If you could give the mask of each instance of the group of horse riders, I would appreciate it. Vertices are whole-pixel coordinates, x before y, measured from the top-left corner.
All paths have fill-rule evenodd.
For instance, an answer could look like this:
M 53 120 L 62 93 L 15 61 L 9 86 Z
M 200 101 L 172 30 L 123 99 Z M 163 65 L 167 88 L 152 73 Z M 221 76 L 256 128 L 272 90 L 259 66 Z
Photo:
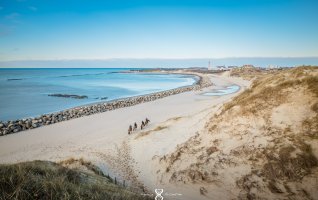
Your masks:
M 137 130 L 138 127 L 136 122 L 135 121 L 134 126 L 130 125 L 128 129 L 128 133 L 129 135 L 133 133 L 132 132 Z M 144 122 L 143 120 L 141 123 L 141 127 L 140 125 L 141 131 L 147 124 L 148 126 L 148 124 L 150 121 L 147 117 Z

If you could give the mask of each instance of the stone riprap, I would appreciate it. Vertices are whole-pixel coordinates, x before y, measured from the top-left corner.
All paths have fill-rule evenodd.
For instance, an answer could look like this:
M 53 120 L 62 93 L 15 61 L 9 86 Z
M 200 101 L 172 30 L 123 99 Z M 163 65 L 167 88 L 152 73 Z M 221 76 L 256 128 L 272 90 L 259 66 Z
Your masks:
M 194 75 L 199 77 L 199 79 L 196 83 L 192 85 L 164 91 L 160 92 L 153 93 L 145 95 L 132 97 L 101 103 L 77 107 L 54 113 L 42 115 L 38 117 L 32 118 L 23 119 L 12 121 L 0 122 L 0 134 L 1 136 L 22 131 L 56 123 L 59 122 L 77 118 L 94 114 L 131 106 L 160 99 L 168 96 L 194 90 L 198 90 L 213 85 L 208 77 L 197 74 L 191 74 L 187 73 L 187 75 Z
M 64 94 L 50 94 L 47 96 L 57 97 L 70 98 L 79 99 L 83 99 L 88 98 L 88 96 L 82 95 L 78 95 Z

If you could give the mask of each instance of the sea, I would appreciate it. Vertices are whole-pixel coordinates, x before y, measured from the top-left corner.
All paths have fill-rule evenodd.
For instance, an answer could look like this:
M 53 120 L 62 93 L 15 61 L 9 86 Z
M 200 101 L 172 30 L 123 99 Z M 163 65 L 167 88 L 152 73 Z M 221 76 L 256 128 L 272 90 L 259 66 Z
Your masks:
M 81 68 L 34 68 L 30 69 L 16 68 L 1 68 L 0 73 L 0 121 L 4 121 L 20 119 L 39 116 L 43 114 L 56 112 L 70 108 L 88 104 L 109 101 L 122 98 L 147 94 L 171 89 L 194 84 L 197 78 L 191 75 L 165 74 L 133 73 L 125 73 L 131 69 L 123 68 L 94 68 L 85 69 Z M 53 94 L 62 94 L 84 96 L 88 97 L 83 99 L 51 96 Z

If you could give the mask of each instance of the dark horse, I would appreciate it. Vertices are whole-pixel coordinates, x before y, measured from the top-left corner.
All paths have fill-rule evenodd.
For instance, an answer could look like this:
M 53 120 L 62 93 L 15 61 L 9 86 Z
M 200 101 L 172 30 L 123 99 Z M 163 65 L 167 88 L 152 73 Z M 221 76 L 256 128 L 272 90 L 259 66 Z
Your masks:
M 145 125 L 144 121 L 142 121 L 141 126 L 141 131 L 143 129 Z
M 147 117 L 145 120 L 145 125 L 147 125 L 150 121 Z
M 133 131 L 137 130 L 137 123 L 135 121 Z
M 130 125 L 128 129 L 128 134 L 131 134 L 132 132 L 132 126 Z

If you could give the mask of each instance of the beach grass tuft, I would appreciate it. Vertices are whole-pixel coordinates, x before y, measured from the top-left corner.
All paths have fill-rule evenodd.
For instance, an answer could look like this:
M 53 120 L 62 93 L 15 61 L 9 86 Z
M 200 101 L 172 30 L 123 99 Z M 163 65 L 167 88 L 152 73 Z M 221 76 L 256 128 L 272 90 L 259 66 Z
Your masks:
M 53 162 L 45 161 L 33 161 L 31 162 L 27 162 L 15 164 L 4 164 L 0 165 L 0 199 L 20 199 L 24 200 L 39 199 L 119 199 L 123 200 L 134 199 L 139 200 L 148 198 L 115 184 L 111 180 L 104 176 L 86 173 L 75 169 L 69 169 Z

